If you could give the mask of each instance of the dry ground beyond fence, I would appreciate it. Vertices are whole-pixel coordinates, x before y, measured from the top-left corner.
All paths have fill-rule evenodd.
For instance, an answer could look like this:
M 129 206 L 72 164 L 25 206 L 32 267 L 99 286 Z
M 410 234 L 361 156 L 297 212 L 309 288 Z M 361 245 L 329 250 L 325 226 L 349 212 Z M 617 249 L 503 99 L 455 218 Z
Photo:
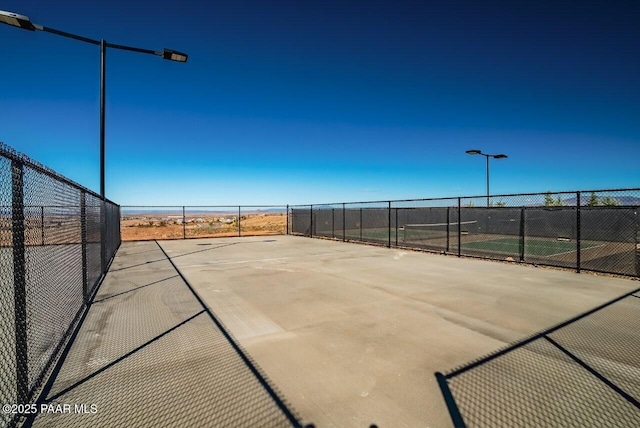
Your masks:
M 216 237 L 227 237 L 238 236 L 238 216 L 226 216 L 205 214 L 190 218 L 183 224 L 181 219 L 171 219 L 165 215 L 123 215 L 121 223 L 121 233 L 123 241 L 135 241 L 139 240 L 193 238 Z M 245 235 L 263 235 L 284 234 L 286 230 L 286 215 L 282 213 L 273 214 L 261 213 L 259 214 L 248 214 L 240 216 L 240 234 Z

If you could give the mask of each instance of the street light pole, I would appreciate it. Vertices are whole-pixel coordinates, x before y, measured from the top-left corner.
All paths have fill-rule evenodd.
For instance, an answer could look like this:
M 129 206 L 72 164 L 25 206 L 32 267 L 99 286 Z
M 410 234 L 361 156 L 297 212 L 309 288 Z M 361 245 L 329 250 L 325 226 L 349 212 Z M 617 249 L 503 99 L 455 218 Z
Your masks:
M 108 232 L 106 221 L 105 173 L 105 134 L 106 122 L 105 118 L 106 86 L 106 52 L 107 48 L 112 48 L 160 56 L 164 59 L 179 62 L 187 62 L 188 55 L 180 52 L 167 49 L 163 49 L 163 51 L 156 51 L 134 47 L 109 43 L 103 39 L 99 41 L 74 34 L 46 27 L 38 24 L 32 23 L 27 16 L 0 10 L 0 22 L 12 26 L 31 31 L 39 30 L 91 44 L 100 46 L 101 61 L 100 82 L 100 187 L 101 209 L 100 213 L 101 231 L 101 265 L 103 274 L 106 270 L 106 236 Z
M 106 121 L 105 119 L 106 111 L 106 42 L 103 38 L 100 43 L 101 57 L 100 89 L 100 195 L 103 200 L 105 199 L 105 172 L 106 168 L 105 161 L 105 128 Z
M 101 58 L 100 97 L 100 195 L 102 200 L 105 201 L 105 127 L 106 123 L 105 116 L 106 86 L 106 52 L 107 48 L 112 48 L 160 56 L 164 59 L 179 62 L 187 62 L 188 55 L 183 53 L 165 48 L 161 51 L 156 51 L 134 47 L 109 43 L 103 39 L 99 41 L 81 36 L 32 23 L 27 16 L 0 10 L 0 22 L 12 26 L 32 31 L 38 30 L 55 34 L 61 36 L 100 46 Z
M 486 182 L 487 202 L 487 207 L 489 207 L 490 203 L 489 199 L 490 191 L 490 175 L 489 170 L 490 172 L 490 167 L 489 156 L 487 155 L 485 156 L 486 160 Z
M 480 155 L 485 156 L 486 160 L 486 189 L 487 207 L 491 206 L 490 205 L 490 165 L 489 158 L 500 159 L 504 159 L 508 157 L 507 155 L 503 154 L 488 154 L 484 153 L 480 150 L 467 150 L 466 153 L 470 155 Z

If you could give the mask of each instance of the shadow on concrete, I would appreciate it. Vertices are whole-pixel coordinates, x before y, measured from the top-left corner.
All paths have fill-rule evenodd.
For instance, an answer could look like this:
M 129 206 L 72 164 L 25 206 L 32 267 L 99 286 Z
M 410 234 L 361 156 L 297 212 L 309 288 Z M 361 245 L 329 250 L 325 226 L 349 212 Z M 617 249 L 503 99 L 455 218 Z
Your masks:
M 175 258 L 187 256 L 193 254 L 210 251 L 213 250 L 222 248 L 239 244 L 239 243 L 235 242 L 233 243 L 225 244 L 214 247 L 204 249 L 187 253 L 180 254 L 176 255 L 172 255 L 171 259 L 172 258 Z M 204 245 L 202 244 L 197 244 L 200 245 Z
M 100 299 L 95 300 L 93 303 L 97 303 L 116 297 L 147 287 L 151 286 L 152 285 L 158 284 L 169 279 L 172 279 L 178 277 L 178 275 L 173 275 L 175 276 L 170 276 L 147 284 L 135 287 L 129 290 L 119 292 Z
M 454 426 L 458 427 L 473 426 L 579 426 L 584 427 L 621 426 L 640 426 L 640 331 L 637 327 L 640 323 L 640 288 L 546 330 L 445 374 L 435 373 Z
M 137 267 L 145 266 L 151 264 L 164 261 L 164 259 L 157 259 L 159 260 L 155 260 L 145 261 L 141 263 L 128 266 L 111 270 L 112 272 L 116 272 L 125 270 L 129 269 L 133 269 Z
M 127 260 L 116 258 L 113 270 L 108 273 L 81 326 L 43 391 L 37 403 L 41 413 L 26 422 L 25 426 L 111 427 L 116 426 L 217 426 L 225 427 L 252 426 L 270 427 L 303 426 L 297 417 L 261 372 L 194 292 L 157 243 L 137 243 L 135 254 L 123 252 Z M 148 270 L 146 260 L 153 260 L 154 270 Z M 130 264 L 128 269 L 118 269 L 125 263 Z

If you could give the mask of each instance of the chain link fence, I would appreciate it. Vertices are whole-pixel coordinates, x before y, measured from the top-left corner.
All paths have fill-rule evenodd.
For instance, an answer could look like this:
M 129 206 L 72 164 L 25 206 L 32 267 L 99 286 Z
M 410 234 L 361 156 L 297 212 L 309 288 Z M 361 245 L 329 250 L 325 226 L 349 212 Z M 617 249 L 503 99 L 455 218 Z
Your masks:
M 0 336 L 0 403 L 22 405 L 35 402 L 43 384 L 58 360 L 120 244 L 119 206 L 109 201 L 104 201 L 96 194 L 0 143 Z M 2 412 L 0 419 L 4 425 L 14 425 L 21 416 L 12 412 Z
M 37 408 L 50 408 L 67 405 L 75 410 L 67 413 L 41 411 L 25 423 L 24 427 L 167 427 L 174 426 L 215 427 L 302 427 L 294 410 L 271 381 L 214 312 L 209 309 L 174 261 L 191 254 L 190 250 L 177 252 L 174 246 L 165 247 L 156 241 L 126 242 L 121 246 L 83 321 L 61 366 L 46 384 Z M 200 250 L 215 253 L 217 245 Z
M 264 235 L 279 235 L 286 234 L 286 206 L 266 205 L 268 206 L 121 206 L 122 217 L 120 223 L 123 241 L 135 241 L 159 239 L 181 239 L 215 237 L 249 236 Z
M 449 254 L 576 269 L 638 277 L 640 273 L 640 189 L 625 189 L 467 197 L 310 205 L 292 205 L 288 211 L 287 230 L 289 234 L 382 245 L 401 248 L 414 248 Z

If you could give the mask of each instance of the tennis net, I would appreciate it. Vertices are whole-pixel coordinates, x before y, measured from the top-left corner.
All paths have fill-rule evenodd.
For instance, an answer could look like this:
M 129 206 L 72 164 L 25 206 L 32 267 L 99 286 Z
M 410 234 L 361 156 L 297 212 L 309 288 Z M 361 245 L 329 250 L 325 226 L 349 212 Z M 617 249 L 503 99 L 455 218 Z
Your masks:
M 442 223 L 420 224 L 407 224 L 400 228 L 403 232 L 403 242 L 413 243 L 431 240 L 447 239 L 447 237 L 457 233 L 459 227 L 462 234 L 468 234 L 470 229 L 471 229 L 477 224 L 477 220 L 471 221 Z

